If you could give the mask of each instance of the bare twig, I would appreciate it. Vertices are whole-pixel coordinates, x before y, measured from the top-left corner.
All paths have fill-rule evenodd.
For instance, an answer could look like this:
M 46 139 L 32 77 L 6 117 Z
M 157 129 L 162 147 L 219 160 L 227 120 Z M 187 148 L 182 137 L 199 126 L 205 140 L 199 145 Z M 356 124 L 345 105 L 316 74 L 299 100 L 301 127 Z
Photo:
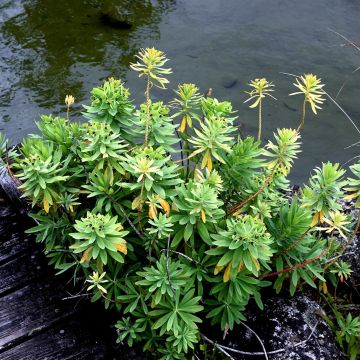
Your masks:
M 332 258 L 328 259 L 325 261 L 320 264 L 322 265 L 326 264 L 334 260 L 336 260 L 343 256 L 343 254 L 339 254 L 341 255 L 338 255 Z M 347 255 L 354 255 L 357 253 L 355 252 L 351 252 L 347 253 Z
M 186 255 L 180 252 L 169 249 L 163 249 L 160 251 L 164 251 L 173 253 L 183 257 L 189 261 L 194 263 L 199 264 L 197 261 Z
M 268 360 L 267 352 L 264 345 L 262 341 L 255 331 L 250 328 L 249 326 L 242 322 L 240 323 L 249 330 L 258 340 L 261 345 L 261 346 L 263 350 L 265 359 Z
M 253 356 L 260 356 L 266 354 L 263 352 L 248 352 L 235 349 L 222 345 L 218 344 L 215 342 L 206 337 L 205 335 L 201 334 L 202 338 L 209 343 L 213 345 L 218 349 L 221 351 L 231 359 L 234 359 L 228 353 L 224 353 L 224 351 L 227 351 L 242 355 Z M 311 339 L 317 327 L 319 322 L 317 322 L 312 330 L 310 334 L 306 339 L 294 344 L 290 344 L 287 346 L 283 348 L 271 351 L 268 351 L 267 354 L 270 355 L 276 354 L 287 351 L 290 347 L 292 349 L 303 345 Z
M 171 239 L 169 235 L 167 242 L 166 257 L 166 270 L 167 276 L 171 289 L 175 296 L 176 291 L 174 287 L 173 286 L 170 275 L 169 270 L 169 255 L 170 241 Z
M 328 29 L 328 30 L 339 36 L 346 41 L 349 45 L 353 46 L 356 50 L 360 51 L 360 48 L 353 42 L 347 38 L 343 35 L 329 28 Z
M 347 118 L 351 123 L 359 134 L 360 134 L 360 130 L 359 129 L 351 118 L 339 104 L 338 104 L 336 100 L 331 97 L 325 90 L 323 90 L 325 95 L 336 105 Z
M 117 210 L 118 212 L 117 208 L 119 209 L 121 213 L 125 218 L 126 220 L 134 231 L 139 237 L 140 239 L 145 240 L 145 238 L 139 231 L 127 215 L 125 211 L 120 204 L 116 203 L 110 196 L 110 199 L 116 211 Z
M 206 335 L 201 334 L 202 337 L 204 341 L 205 341 L 216 347 L 217 349 L 225 355 L 231 360 L 235 360 L 232 356 L 223 349 L 223 346 L 219 345 L 215 342 L 205 336 Z
M 72 296 L 65 297 L 61 299 L 64 300 L 71 300 L 77 298 L 85 297 L 89 297 L 91 295 L 89 294 L 85 293 L 87 294 L 70 295 Z

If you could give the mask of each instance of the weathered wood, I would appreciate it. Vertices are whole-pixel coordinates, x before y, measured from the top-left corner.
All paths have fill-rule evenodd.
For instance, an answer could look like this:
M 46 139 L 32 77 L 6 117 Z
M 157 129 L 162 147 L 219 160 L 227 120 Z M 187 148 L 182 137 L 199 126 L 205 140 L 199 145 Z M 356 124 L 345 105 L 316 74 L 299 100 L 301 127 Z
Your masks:
M 0 265 L 0 297 L 24 286 L 28 284 L 43 275 L 43 272 L 51 273 L 50 269 L 46 268 L 47 262 L 43 255 L 33 248 L 34 252 L 33 253 L 29 252 L 22 254 L 10 261 Z
M 52 282 L 45 283 L 41 282 L 37 283 L 34 282 L 19 290 L 4 297 L 0 298 L 0 351 L 8 348 L 27 339 L 59 322 L 63 319 L 74 313 L 75 309 L 70 302 L 65 302 L 61 300 L 63 294 L 59 294 L 58 289 L 54 289 Z
M 79 299 L 63 301 L 68 295 L 63 284 L 64 278 L 55 277 L 55 271 L 47 265 L 48 260 L 43 253 L 41 244 L 36 244 L 33 236 L 26 235 L 23 230 L 32 225 L 26 218 L 20 217 L 0 199 L 0 360 L 30 360 L 34 359 L 49 360 L 90 360 L 111 359 L 109 343 L 106 338 L 115 333 L 109 328 L 109 323 L 104 324 L 103 308 L 92 313 L 93 307 L 88 309 L 86 301 L 79 303 Z
M 11 234 L 8 238 L 5 233 L 0 241 L 0 265 L 10 261 L 15 258 L 26 252 L 30 251 L 34 246 L 34 239 L 20 232 L 20 233 Z M 4 234 L 0 230 L 0 234 Z
M 95 339 L 89 336 L 88 332 L 83 331 L 78 321 L 71 319 L 65 323 L 57 326 L 8 350 L 2 353 L 0 357 L 3 360 L 31 360 L 36 359 L 47 360 L 93 360 L 108 359 L 106 352 L 105 346 L 99 344 L 95 344 Z

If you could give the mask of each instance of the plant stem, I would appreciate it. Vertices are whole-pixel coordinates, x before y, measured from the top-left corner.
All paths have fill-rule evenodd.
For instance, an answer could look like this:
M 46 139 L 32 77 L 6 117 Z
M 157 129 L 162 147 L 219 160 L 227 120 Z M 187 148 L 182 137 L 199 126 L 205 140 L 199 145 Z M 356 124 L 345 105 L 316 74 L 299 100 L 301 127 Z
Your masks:
M 274 256 L 273 259 L 274 260 L 275 260 L 281 256 L 285 255 L 287 253 L 293 248 L 301 242 L 305 237 L 308 233 L 313 227 L 310 226 L 299 238 L 299 239 L 292 243 L 292 244 L 282 251 Z
M 261 139 L 262 127 L 262 101 L 260 97 L 259 106 L 258 123 L 258 141 L 262 140 Z
M 259 277 L 260 278 L 262 279 L 263 278 L 275 276 L 280 275 L 280 274 L 289 272 L 296 269 L 301 268 L 319 259 L 325 255 L 329 252 L 331 248 L 332 242 L 330 242 L 329 246 L 319 255 L 313 258 L 303 262 L 304 263 L 299 263 L 291 267 L 286 268 L 276 272 L 264 274 Z
M 268 175 L 263 184 L 258 190 L 258 191 L 240 203 L 235 205 L 228 210 L 227 214 L 230 215 L 242 208 L 243 206 L 255 198 L 262 192 L 263 192 L 270 182 L 274 174 L 277 167 L 277 165 L 276 164 L 269 175 Z
M 148 143 L 148 136 L 150 117 L 150 77 L 148 74 L 146 89 L 145 95 L 146 97 L 146 116 L 145 131 L 145 135 L 144 146 L 147 147 Z
M 299 132 L 303 129 L 304 125 L 306 110 L 306 98 L 305 97 L 303 104 L 301 117 L 300 122 L 299 128 L 298 126 L 297 130 Z

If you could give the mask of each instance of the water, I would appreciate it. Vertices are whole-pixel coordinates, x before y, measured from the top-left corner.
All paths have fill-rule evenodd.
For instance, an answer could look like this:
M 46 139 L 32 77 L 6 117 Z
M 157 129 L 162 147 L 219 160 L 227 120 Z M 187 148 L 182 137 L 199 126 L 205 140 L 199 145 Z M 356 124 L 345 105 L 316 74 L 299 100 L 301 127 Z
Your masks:
M 112 1 L 127 10 L 133 25 L 130 29 L 116 29 L 102 22 L 100 14 L 113 4 L 95 0 L 64 0 L 60 1 L 38 0 L 0 0 L 0 126 L 14 142 L 20 141 L 26 134 L 36 132 L 35 121 L 41 113 L 65 114 L 64 99 L 68 92 L 76 97 L 77 105 L 72 114 L 74 119 L 80 118 L 81 103 L 88 103 L 88 91 L 109 76 L 121 77 L 126 80 L 137 103 L 143 99 L 144 83 L 127 69 L 139 47 L 154 46 L 166 52 L 175 73 L 170 77 L 172 90 L 180 82 L 195 82 L 205 93 L 211 86 L 217 98 L 232 101 L 247 134 L 257 134 L 257 113 L 244 104 L 246 85 L 254 77 L 265 77 L 275 83 L 277 101 L 267 100 L 264 106 L 264 138 L 269 139 L 276 127 L 296 127 L 300 116 L 301 98 L 287 96 L 293 90 L 292 79 L 279 72 L 301 73 L 312 72 L 320 76 L 326 84 L 326 90 L 334 96 L 345 82 L 344 87 L 337 99 L 356 124 L 360 125 L 360 110 L 358 81 L 360 72 L 353 72 L 360 64 L 360 52 L 349 46 L 344 46 L 345 41 L 327 29 L 332 29 L 360 44 L 360 2 L 355 0 L 271 0 L 160 0 L 151 2 L 142 0 Z M 328 101 L 317 117 L 308 112 L 303 136 L 303 152 L 293 171 L 292 179 L 297 182 L 305 181 L 313 168 L 328 160 L 343 163 L 360 153 L 356 147 L 344 150 L 346 146 L 360 140 L 360 136 L 341 112 Z M 154 91 L 154 99 L 171 98 L 172 92 Z

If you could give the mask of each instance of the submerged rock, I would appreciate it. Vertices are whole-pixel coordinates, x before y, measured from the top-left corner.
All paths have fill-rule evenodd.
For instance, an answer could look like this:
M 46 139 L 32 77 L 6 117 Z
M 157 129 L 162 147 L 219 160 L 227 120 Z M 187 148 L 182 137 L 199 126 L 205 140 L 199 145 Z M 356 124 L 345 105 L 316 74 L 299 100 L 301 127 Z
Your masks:
M 225 77 L 223 77 L 222 82 L 223 87 L 226 88 L 231 88 L 235 87 L 237 83 L 237 79 L 233 77 L 227 76 Z
M 101 20 L 104 25 L 120 29 L 128 29 L 132 27 L 133 19 L 132 20 L 133 15 L 131 9 L 131 2 L 127 1 L 122 1 L 119 3 L 115 4 L 111 1 L 103 1 L 101 8 Z
M 269 360 L 342 360 L 344 357 L 334 338 L 332 331 L 326 323 L 318 314 L 323 311 L 317 302 L 314 301 L 305 295 L 301 294 L 292 298 L 275 297 L 268 299 L 264 302 L 264 312 L 257 309 L 249 310 L 247 317 L 247 323 L 261 338 L 268 353 Z M 258 340 L 250 331 L 246 330 L 242 340 L 232 344 L 232 347 L 247 351 L 261 351 L 261 347 Z M 271 351 L 283 349 L 286 350 L 272 355 Z M 264 355 L 250 358 L 254 359 L 264 359 Z M 317 326 L 310 339 L 308 339 L 315 326 Z M 236 359 L 248 359 L 249 357 L 236 357 Z

